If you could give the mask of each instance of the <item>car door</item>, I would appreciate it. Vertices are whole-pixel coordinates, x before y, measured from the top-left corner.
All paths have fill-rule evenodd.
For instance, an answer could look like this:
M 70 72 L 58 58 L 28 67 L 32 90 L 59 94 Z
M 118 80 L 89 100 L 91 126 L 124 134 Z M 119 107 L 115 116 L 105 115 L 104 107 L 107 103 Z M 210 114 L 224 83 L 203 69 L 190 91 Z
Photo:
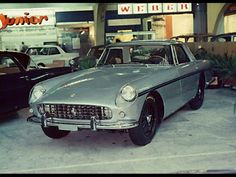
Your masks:
M 178 66 L 176 64 L 174 52 L 172 47 L 168 45 L 169 46 L 165 46 L 164 55 L 167 60 L 169 64 L 164 66 L 169 68 L 168 71 L 166 78 L 168 77 L 169 78 L 167 82 L 171 82 L 162 88 L 165 93 L 165 100 L 164 98 L 165 105 L 169 105 L 167 106 L 165 106 L 165 116 L 167 116 L 174 112 L 178 109 L 183 105 L 183 102 L 181 96 L 182 91 L 181 88 L 181 81 L 177 78 L 179 78 Z
M 25 97 L 27 97 L 28 93 L 28 82 L 25 76 L 25 72 L 23 70 L 17 63 L 11 55 L 0 55 L 0 107 L 0 113 L 5 112 L 7 112 L 19 107 L 22 105 L 24 105 Z
M 188 56 L 188 53 L 183 46 L 184 45 L 178 44 L 174 45 L 173 45 L 175 53 L 179 75 L 181 82 L 181 94 L 183 102 L 186 103 L 192 98 L 194 97 L 197 91 L 199 74 L 197 71 L 199 69 L 196 67 L 196 63 Z
M 59 50 L 55 47 L 50 47 L 49 50 L 49 55 L 52 59 L 53 60 L 59 60 L 63 57 L 65 57 L 65 56 L 61 54 Z

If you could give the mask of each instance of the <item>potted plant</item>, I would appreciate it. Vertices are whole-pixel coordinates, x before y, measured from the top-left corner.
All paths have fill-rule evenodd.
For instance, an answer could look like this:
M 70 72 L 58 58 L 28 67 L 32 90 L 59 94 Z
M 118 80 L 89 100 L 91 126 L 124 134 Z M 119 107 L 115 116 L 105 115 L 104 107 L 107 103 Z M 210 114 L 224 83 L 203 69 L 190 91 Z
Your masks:
M 219 55 L 208 55 L 208 59 L 210 60 L 212 67 L 213 74 L 218 76 L 220 81 L 222 82 L 223 86 L 227 87 L 231 87 L 232 89 L 236 89 L 236 55 L 232 57 L 227 55 L 225 53 L 223 57 Z

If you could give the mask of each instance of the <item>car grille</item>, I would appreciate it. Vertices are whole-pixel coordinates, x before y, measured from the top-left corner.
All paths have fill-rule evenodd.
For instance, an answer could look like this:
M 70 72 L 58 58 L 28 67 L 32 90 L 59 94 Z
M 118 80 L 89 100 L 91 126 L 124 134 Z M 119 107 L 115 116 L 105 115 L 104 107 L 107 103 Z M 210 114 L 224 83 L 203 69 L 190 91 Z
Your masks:
M 38 111 L 43 114 L 44 113 L 46 113 L 46 117 L 58 118 L 67 119 L 71 119 L 90 120 L 93 116 L 97 117 L 95 118 L 101 120 L 111 119 L 112 118 L 112 114 L 111 109 L 110 109 L 107 107 L 88 105 L 83 105 L 55 104 L 39 104 L 38 107 Z

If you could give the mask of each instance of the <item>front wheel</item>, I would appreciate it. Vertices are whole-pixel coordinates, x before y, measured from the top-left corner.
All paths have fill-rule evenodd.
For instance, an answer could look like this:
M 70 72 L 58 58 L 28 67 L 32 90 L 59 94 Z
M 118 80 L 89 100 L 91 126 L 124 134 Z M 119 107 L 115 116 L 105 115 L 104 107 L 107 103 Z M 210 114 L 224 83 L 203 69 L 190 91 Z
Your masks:
M 70 131 L 60 130 L 59 131 L 58 127 L 45 127 L 41 126 L 42 129 L 45 135 L 53 139 L 57 139 L 62 138 L 66 136 L 70 133 Z
M 151 96 L 148 96 L 145 101 L 143 106 L 139 120 L 139 124 L 137 127 L 130 129 L 129 130 L 129 135 L 132 142 L 136 145 L 144 146 L 145 145 L 149 143 L 150 143 L 154 136 L 161 123 L 161 118 L 158 114 L 157 106 L 155 98 Z

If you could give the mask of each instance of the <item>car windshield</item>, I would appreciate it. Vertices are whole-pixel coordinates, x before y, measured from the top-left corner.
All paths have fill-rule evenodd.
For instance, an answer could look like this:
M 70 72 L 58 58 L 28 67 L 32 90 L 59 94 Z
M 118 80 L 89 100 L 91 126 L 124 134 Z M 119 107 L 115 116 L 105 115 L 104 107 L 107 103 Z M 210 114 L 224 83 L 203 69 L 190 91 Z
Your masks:
M 173 64 L 173 61 L 170 50 L 170 46 L 164 45 L 157 45 L 153 46 L 151 45 L 149 46 L 145 45 L 138 45 L 134 46 L 130 46 L 114 47 L 106 48 L 106 49 L 103 55 L 99 61 L 97 66 L 113 64 L 129 64 L 131 63 L 136 64 L 134 63 L 141 64 L 153 64 L 168 65 Z
M 98 59 L 101 55 L 104 49 L 104 47 L 94 47 L 90 49 L 87 55 L 88 56 L 93 56 Z

